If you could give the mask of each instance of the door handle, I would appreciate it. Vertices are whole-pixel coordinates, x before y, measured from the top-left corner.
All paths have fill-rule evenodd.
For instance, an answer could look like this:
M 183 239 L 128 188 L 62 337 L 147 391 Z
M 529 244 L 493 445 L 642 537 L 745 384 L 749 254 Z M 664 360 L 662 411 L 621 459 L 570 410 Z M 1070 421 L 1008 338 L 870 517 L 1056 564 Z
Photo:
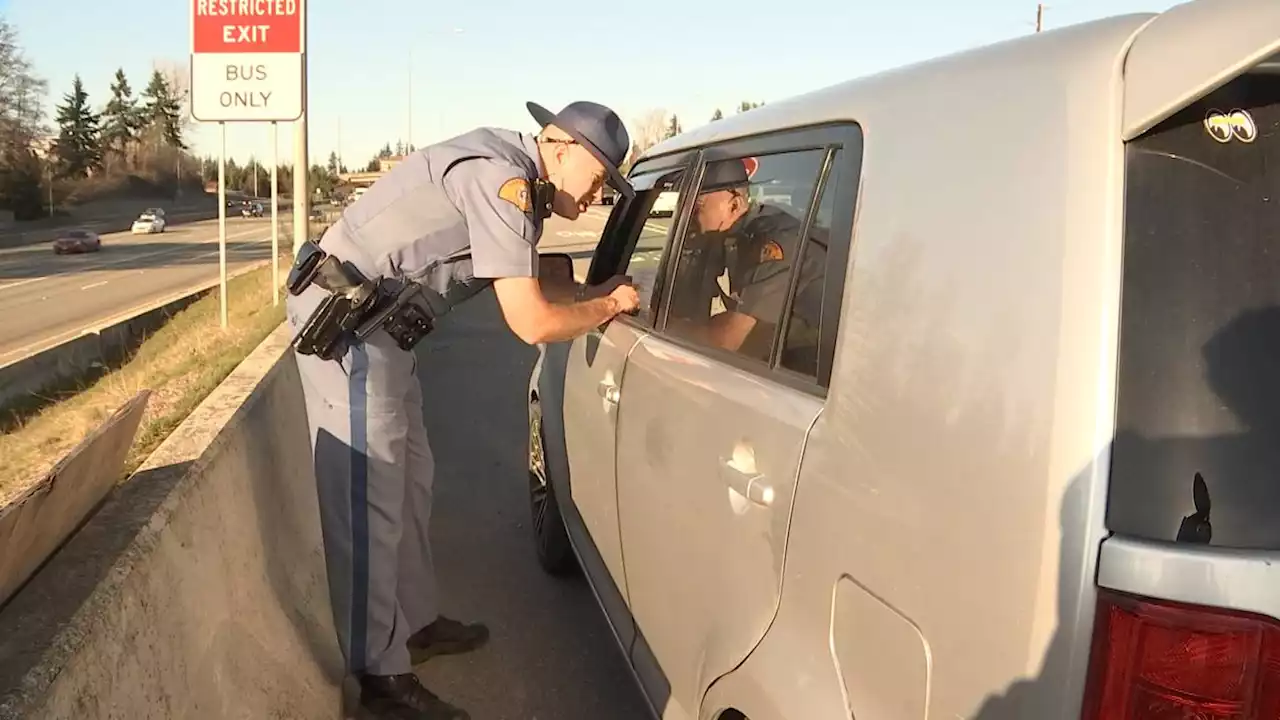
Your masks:
M 603 380 L 599 382 L 597 387 L 598 393 L 606 402 L 613 405 L 618 405 L 620 393 L 618 386 L 607 380 Z
M 728 459 L 720 459 L 720 477 L 731 489 L 755 503 L 766 507 L 772 504 L 775 496 L 773 488 L 767 483 L 764 475 L 757 473 L 746 473 L 734 466 L 733 462 Z

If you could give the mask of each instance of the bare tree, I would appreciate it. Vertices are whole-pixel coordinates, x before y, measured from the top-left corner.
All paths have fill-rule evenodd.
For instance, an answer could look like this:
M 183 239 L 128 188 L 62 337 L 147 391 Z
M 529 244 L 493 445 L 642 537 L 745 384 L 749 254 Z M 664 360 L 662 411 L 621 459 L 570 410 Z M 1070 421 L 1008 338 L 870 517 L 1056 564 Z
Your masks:
M 668 125 L 668 114 L 666 110 L 661 108 L 654 108 L 647 111 L 634 121 L 633 126 L 634 130 L 632 134 L 634 145 L 642 152 L 662 141 L 667 135 Z
M 43 215 L 42 199 L 44 195 L 41 185 L 44 167 L 37 154 L 46 152 L 47 131 L 42 104 L 48 83 L 35 75 L 32 65 L 21 48 L 15 28 L 0 18 L 0 206 L 12 211 L 16 219 L 29 219 Z
M 29 144 L 48 132 L 44 124 L 44 112 L 42 100 L 47 90 L 47 82 L 34 74 L 33 67 L 20 46 L 16 30 L 6 21 L 0 18 L 0 123 L 7 141 Z

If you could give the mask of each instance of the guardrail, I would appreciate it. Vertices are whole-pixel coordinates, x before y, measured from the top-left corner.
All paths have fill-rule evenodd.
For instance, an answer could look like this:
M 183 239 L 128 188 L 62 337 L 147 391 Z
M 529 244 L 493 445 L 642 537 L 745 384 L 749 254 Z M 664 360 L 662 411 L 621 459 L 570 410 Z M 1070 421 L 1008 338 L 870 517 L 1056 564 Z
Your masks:
M 0 608 L 4 605 L 67 539 L 98 506 L 118 480 L 129 450 L 133 443 L 151 392 L 143 389 L 91 433 L 39 481 L 10 503 L 0 508 Z
M 46 394 L 52 389 L 72 383 L 95 367 L 108 365 L 137 347 L 142 340 L 163 325 L 175 314 L 218 287 L 220 283 L 217 277 L 156 301 L 141 309 L 85 328 L 77 335 L 0 367 L 0 410 L 23 398 Z M 270 263 L 269 259 L 256 262 L 228 273 L 228 278 L 234 278 Z

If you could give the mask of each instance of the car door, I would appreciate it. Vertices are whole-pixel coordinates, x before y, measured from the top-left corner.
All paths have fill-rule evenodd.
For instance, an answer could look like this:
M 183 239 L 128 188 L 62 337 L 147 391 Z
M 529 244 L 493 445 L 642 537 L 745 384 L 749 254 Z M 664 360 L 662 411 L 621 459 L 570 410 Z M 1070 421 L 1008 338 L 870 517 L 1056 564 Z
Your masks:
M 641 296 L 641 311 L 634 316 L 621 316 L 569 344 L 565 363 L 564 412 L 565 443 L 569 468 L 571 506 L 568 519 L 570 533 L 584 530 L 625 604 L 626 588 L 618 526 L 615 463 L 615 429 L 626 357 L 653 325 L 653 291 L 664 252 L 671 239 L 671 222 L 650 219 L 648 212 L 659 192 L 680 188 L 686 172 L 678 157 L 646 170 L 640 166 L 631 179 L 638 196 L 614 207 L 586 279 L 592 285 L 619 273 L 632 275 Z M 591 578 L 611 616 L 626 612 L 624 607 L 614 607 L 600 587 L 605 578 Z M 610 617 L 616 629 L 629 625 L 629 619 Z M 575 515 L 582 528 L 572 527 Z
M 808 239 L 822 221 L 811 217 L 812 200 L 830 186 L 836 136 L 807 132 L 792 140 L 809 146 L 788 152 L 769 151 L 784 140 L 744 142 L 707 153 L 711 162 L 700 168 L 698 191 L 678 212 L 683 229 L 656 332 L 641 339 L 628 355 L 617 427 L 618 506 L 629 596 L 637 634 L 631 657 L 639 678 L 665 720 L 697 719 L 701 697 L 716 678 L 738 666 L 763 636 L 778 606 L 788 523 L 805 439 L 821 410 L 824 397 L 815 371 L 826 251 Z M 737 188 L 737 199 L 753 198 L 750 212 L 731 225 L 727 235 L 757 233 L 755 244 L 743 243 L 734 252 L 757 252 L 752 270 L 718 276 L 719 291 L 706 290 L 707 267 L 694 259 L 725 236 L 697 230 L 724 226 L 709 209 L 733 200 L 733 191 L 717 190 L 706 182 L 721 161 L 753 168 L 750 185 L 767 182 L 788 192 L 763 207 L 755 188 Z M 736 348 L 690 324 L 713 326 L 729 305 L 755 322 L 746 342 Z M 811 310 L 804 321 L 797 320 L 802 303 Z M 764 279 L 742 289 L 744 276 Z

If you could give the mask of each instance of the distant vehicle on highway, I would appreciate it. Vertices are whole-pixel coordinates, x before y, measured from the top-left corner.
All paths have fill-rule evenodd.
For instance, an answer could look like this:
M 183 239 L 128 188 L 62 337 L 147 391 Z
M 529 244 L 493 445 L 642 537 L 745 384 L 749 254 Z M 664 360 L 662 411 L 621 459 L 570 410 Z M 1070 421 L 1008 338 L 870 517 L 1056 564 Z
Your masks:
M 96 252 L 101 249 L 101 239 L 97 233 L 86 229 L 71 229 L 51 242 L 54 253 L 58 255 Z
M 622 274 L 639 280 L 640 306 L 571 341 L 541 344 L 528 389 L 530 552 L 548 573 L 584 575 L 654 713 L 666 720 L 996 720 L 1280 719 L 1280 408 L 1280 271 L 1275 230 L 1280 226 L 1280 1 L 1193 0 L 1161 13 L 1132 13 L 1017 38 L 825 88 L 687 131 L 640 154 L 629 176 L 637 196 L 615 207 L 589 264 L 588 285 Z M 661 202 L 681 219 L 660 228 L 642 210 Z
M 671 217 L 674 213 L 677 206 L 678 193 L 671 191 L 659 193 L 654 201 L 648 213 L 650 217 Z
M 603 205 L 610 206 L 615 204 L 618 193 L 616 189 L 609 185 L 604 185 L 599 196 L 599 203 Z
M 131 233 L 136 234 L 162 233 L 166 230 L 167 222 L 164 210 L 160 208 L 148 208 L 141 213 L 131 226 Z

